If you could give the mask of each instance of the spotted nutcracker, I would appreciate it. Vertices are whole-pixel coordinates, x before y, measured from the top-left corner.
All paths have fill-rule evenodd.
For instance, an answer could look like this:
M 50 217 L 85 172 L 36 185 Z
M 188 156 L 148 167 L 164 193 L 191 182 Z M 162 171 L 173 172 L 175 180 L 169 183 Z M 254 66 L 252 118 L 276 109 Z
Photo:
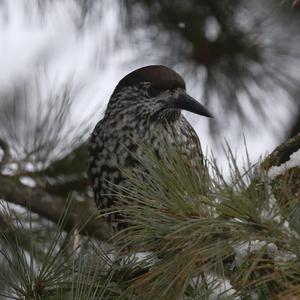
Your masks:
M 122 174 L 122 169 L 130 167 L 143 167 L 137 158 L 143 153 L 141 142 L 149 147 L 160 157 L 162 141 L 166 141 L 179 147 L 180 152 L 188 158 L 197 173 L 203 166 L 203 159 L 199 140 L 193 128 L 182 114 L 180 110 L 185 110 L 211 118 L 210 112 L 202 105 L 186 93 L 185 83 L 181 76 L 171 69 L 161 65 L 151 65 L 135 70 L 123 78 L 116 87 L 109 101 L 104 117 L 97 124 L 91 136 L 89 144 L 89 160 L 88 173 L 93 188 L 95 201 L 100 209 L 111 207 L 116 200 L 112 192 L 112 185 L 126 185 L 126 180 Z

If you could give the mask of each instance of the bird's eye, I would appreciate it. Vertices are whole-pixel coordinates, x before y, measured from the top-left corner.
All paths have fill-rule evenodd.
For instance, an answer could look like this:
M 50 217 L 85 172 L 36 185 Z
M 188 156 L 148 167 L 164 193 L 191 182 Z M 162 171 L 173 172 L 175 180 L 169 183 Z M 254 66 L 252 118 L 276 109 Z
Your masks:
M 147 90 L 148 95 L 151 97 L 156 97 L 160 92 L 160 90 L 153 87 L 149 87 Z

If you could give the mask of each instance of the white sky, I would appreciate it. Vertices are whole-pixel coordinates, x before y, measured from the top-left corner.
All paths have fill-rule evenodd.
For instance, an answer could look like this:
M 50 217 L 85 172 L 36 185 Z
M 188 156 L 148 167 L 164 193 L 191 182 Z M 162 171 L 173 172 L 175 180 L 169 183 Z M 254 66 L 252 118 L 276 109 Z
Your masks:
M 45 65 L 47 71 L 46 82 L 50 89 L 58 88 L 70 77 L 80 89 L 78 105 L 74 112 L 74 122 L 78 120 L 101 104 L 98 116 L 100 118 L 112 92 L 118 81 L 126 74 L 136 68 L 149 64 L 157 63 L 154 59 L 145 57 L 142 61 L 135 59 L 139 53 L 135 45 L 131 45 L 117 20 L 118 16 L 116 6 L 107 6 L 99 16 L 97 9 L 87 21 L 80 34 L 73 24 L 80 19 L 80 12 L 74 0 L 66 0 L 56 1 L 46 9 L 45 18 L 41 18 L 34 1 L 18 0 L 6 0 L 0 11 L 0 93 L 7 91 L 21 81 L 30 78 L 38 64 Z M 280 142 L 262 123 L 260 131 L 244 132 L 251 157 L 254 161 L 267 151 L 271 151 Z M 220 163 L 224 165 L 224 156 L 220 153 L 212 142 L 208 132 L 208 119 L 189 114 L 188 118 L 196 129 L 202 143 L 203 150 L 213 150 L 216 154 Z M 219 145 L 226 139 L 233 147 L 240 159 L 243 152 L 243 135 L 238 124 L 233 118 L 231 124 L 220 138 Z M 283 135 L 282 126 L 287 115 L 291 113 L 291 107 L 285 107 L 279 99 L 277 105 L 269 108 L 269 112 L 273 115 L 277 123 L 275 130 L 279 135 Z M 196 91 L 186 77 L 188 90 L 193 97 L 200 98 Z M 118 41 L 123 47 L 115 46 L 114 34 L 118 31 L 119 36 Z M 218 118 L 218 107 L 211 109 L 216 118 Z M 255 119 L 255 114 L 249 106 L 249 111 Z M 109 0 L 105 0 L 104 3 L 109 3 Z

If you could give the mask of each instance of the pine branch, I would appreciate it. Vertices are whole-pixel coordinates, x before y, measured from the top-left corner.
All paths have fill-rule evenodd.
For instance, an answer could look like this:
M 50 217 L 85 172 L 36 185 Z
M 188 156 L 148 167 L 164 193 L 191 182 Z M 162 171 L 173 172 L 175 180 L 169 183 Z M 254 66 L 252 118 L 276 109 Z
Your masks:
M 291 154 L 295 152 L 299 149 L 300 149 L 300 133 L 298 133 L 298 134 L 294 136 L 287 141 L 277 147 L 268 157 L 263 163 L 262 166 L 263 169 L 267 170 L 272 166 L 278 166 L 284 163 L 289 160 Z
M 19 182 L 13 177 L 11 177 L 0 175 L 0 198 L 1 198 L 8 202 L 23 206 L 35 213 L 57 224 L 65 209 L 66 199 L 52 195 L 38 188 L 33 189 L 25 186 Z M 93 202 L 89 200 L 86 200 L 82 202 L 74 201 L 70 212 L 67 217 L 67 220 L 65 224 L 64 230 L 69 231 L 77 227 L 80 228 L 80 233 L 86 235 L 91 236 L 100 240 L 107 240 L 109 230 L 105 222 L 100 218 L 95 218 L 97 212 L 95 207 L 93 206 Z
M 142 262 L 150 264 L 149 270 L 133 280 L 132 290 L 146 299 L 181 299 L 195 279 L 200 276 L 199 288 L 193 290 L 204 298 L 213 293 L 219 285 L 225 285 L 224 292 L 233 293 L 237 296 L 246 297 L 255 292 L 260 299 L 269 299 L 278 294 L 282 293 L 291 295 L 295 294 L 291 287 L 299 286 L 299 266 L 298 262 L 299 248 L 299 237 L 294 219 L 297 206 L 297 200 L 291 190 L 290 180 L 295 179 L 288 176 L 283 195 L 274 196 L 270 192 L 267 174 L 250 165 L 240 172 L 233 154 L 228 144 L 226 149 L 231 173 L 230 183 L 226 183 L 219 170 L 215 169 L 211 179 L 203 177 L 198 181 L 191 166 L 180 155 L 172 154 L 167 146 L 164 151 L 171 160 L 165 162 L 157 159 L 154 154 L 145 155 L 143 165 L 148 173 L 139 174 L 135 169 L 125 173 L 131 183 L 125 188 L 116 187 L 116 195 L 119 199 L 116 209 L 126 215 L 126 222 L 131 225 L 116 237 L 116 245 L 135 251 L 151 251 Z

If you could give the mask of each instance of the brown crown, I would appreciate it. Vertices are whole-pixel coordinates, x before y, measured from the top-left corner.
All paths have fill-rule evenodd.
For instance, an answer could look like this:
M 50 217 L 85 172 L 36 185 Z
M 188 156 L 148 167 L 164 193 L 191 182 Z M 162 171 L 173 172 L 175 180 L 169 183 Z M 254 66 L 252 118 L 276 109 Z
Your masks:
M 127 75 L 120 81 L 115 89 L 114 93 L 118 92 L 121 88 L 134 85 L 137 85 L 142 82 L 151 82 L 152 87 L 164 90 L 178 88 L 185 88 L 185 83 L 182 77 L 177 73 L 173 70 L 165 66 L 161 65 L 151 65 L 144 67 L 140 68 L 132 72 Z

